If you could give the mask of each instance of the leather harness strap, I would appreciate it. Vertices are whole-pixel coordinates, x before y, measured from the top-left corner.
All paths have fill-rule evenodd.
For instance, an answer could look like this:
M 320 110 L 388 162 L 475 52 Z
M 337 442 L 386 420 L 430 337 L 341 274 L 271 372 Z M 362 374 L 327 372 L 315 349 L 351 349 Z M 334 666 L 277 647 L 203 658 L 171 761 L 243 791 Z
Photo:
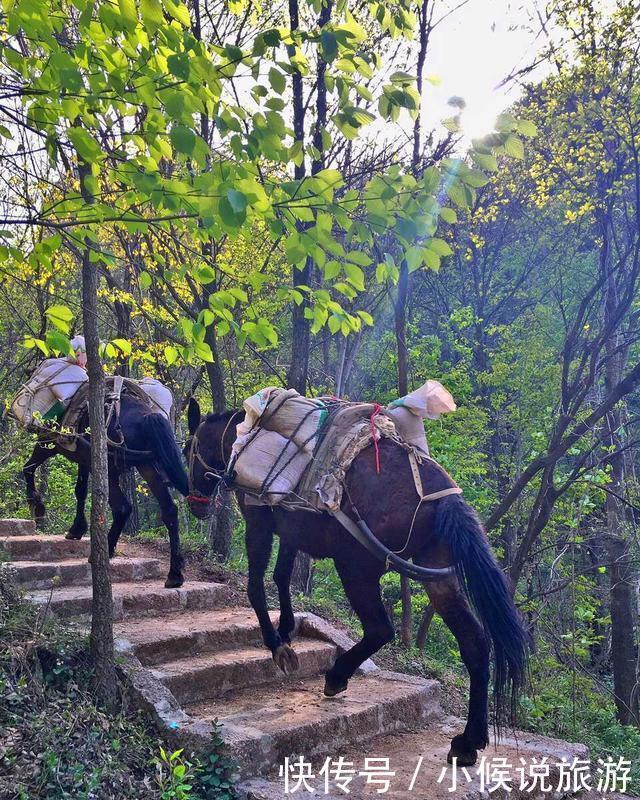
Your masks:
M 425 494 L 424 491 L 418 463 L 415 453 L 412 450 L 407 453 L 416 490 L 421 503 L 440 499 L 446 496 L 457 494 L 462 494 L 462 489 L 457 486 L 447 488 L 431 493 Z

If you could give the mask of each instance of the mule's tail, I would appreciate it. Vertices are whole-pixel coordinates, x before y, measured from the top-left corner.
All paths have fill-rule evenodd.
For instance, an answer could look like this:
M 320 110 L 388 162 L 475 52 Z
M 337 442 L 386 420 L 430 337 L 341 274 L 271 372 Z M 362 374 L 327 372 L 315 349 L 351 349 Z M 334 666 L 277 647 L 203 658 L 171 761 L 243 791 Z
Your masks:
M 149 413 L 144 418 L 143 423 L 146 433 L 150 439 L 151 447 L 157 458 L 159 463 L 174 487 L 184 496 L 189 495 L 188 478 L 183 463 L 182 457 L 169 421 L 162 413 Z
M 514 603 L 505 577 L 493 554 L 488 539 L 474 510 L 458 495 L 452 495 L 439 500 L 436 515 L 436 531 L 448 543 L 460 583 L 467 595 L 492 643 L 494 659 L 494 696 L 496 724 L 499 730 L 504 717 L 506 699 L 512 720 L 515 715 L 518 693 L 526 675 L 530 638 L 524 627 Z

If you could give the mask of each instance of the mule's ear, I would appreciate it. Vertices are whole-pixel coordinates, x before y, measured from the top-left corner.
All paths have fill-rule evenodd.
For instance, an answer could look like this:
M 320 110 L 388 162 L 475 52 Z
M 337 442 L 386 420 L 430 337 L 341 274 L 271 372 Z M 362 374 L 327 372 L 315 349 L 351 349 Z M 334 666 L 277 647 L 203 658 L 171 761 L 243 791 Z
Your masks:
M 201 421 L 201 412 L 199 404 L 195 398 L 191 397 L 189 402 L 187 414 L 188 428 L 190 435 L 194 435 Z

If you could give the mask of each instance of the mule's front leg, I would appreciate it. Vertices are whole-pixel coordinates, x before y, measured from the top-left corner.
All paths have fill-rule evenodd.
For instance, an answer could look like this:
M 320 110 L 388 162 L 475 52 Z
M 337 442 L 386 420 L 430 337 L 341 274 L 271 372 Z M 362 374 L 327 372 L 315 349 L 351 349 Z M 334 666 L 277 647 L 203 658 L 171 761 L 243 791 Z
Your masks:
M 278 632 L 283 643 L 290 644 L 295 625 L 295 618 L 292 607 L 290 586 L 292 574 L 297 553 L 296 548 L 287 544 L 284 540 L 280 539 L 279 545 L 278 556 L 273 574 L 273 578 L 278 590 L 280 609 L 280 617 L 278 627 Z
M 247 524 L 245 538 L 248 561 L 248 599 L 257 616 L 264 644 L 271 651 L 275 664 L 286 674 L 298 669 L 298 660 L 294 651 L 282 638 L 280 634 L 274 627 L 269 614 L 264 582 L 264 578 L 271 554 L 273 539 L 273 532 L 268 528 L 251 526 Z
M 88 490 L 89 470 L 83 466 L 79 466 L 75 489 L 76 505 L 76 511 L 74 520 L 65 538 L 71 540 L 76 540 L 81 539 L 88 529 L 87 519 L 85 513 L 85 507 Z
M 109 503 L 112 513 L 112 524 L 108 535 L 109 547 L 109 555 L 111 559 L 115 554 L 118 541 L 121 533 L 124 528 L 131 513 L 132 507 L 128 499 L 121 489 L 119 483 L 119 476 L 111 466 L 109 472 Z
M 378 562 L 374 562 L 368 570 L 365 561 L 369 555 L 364 553 L 361 558 L 336 562 L 336 567 L 344 588 L 346 596 L 362 624 L 364 637 L 350 649 L 337 658 L 332 668 L 326 673 L 324 695 L 331 697 L 346 690 L 350 679 L 361 664 L 394 638 L 394 630 L 382 600 L 380 585 L 381 570 Z
M 41 443 L 37 443 L 34 448 L 30 457 L 23 467 L 22 473 L 26 484 L 27 498 L 27 502 L 37 526 L 40 530 L 44 526 L 46 515 L 46 510 L 42 496 L 36 489 L 35 478 L 35 473 L 38 467 L 54 454 L 54 452 Z

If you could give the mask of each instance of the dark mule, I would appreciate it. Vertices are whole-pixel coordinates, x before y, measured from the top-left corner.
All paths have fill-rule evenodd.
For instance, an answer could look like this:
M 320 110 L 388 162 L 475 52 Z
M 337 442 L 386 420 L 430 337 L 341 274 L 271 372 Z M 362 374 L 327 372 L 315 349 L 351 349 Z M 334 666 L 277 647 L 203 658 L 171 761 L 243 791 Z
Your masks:
M 425 584 L 430 600 L 458 641 L 461 655 L 470 675 L 469 717 L 464 732 L 452 738 L 449 760 L 457 756 L 459 766 L 474 764 L 479 750 L 488 744 L 488 694 L 490 649 L 495 659 L 494 692 L 497 721 L 501 719 L 506 698 L 514 702 L 526 668 L 528 641 L 504 577 L 473 509 L 458 494 L 421 505 L 409 543 L 407 537 L 418 499 L 406 452 L 387 438 L 379 442 L 381 470 L 377 475 L 373 446 L 366 448 L 354 461 L 345 479 L 349 497 L 377 538 L 390 549 L 422 566 L 441 567 L 455 564 L 457 576 Z M 380 583 L 386 565 L 369 553 L 331 515 L 247 505 L 241 492 L 236 493 L 245 519 L 249 571 L 248 595 L 259 621 L 265 645 L 271 650 L 276 664 L 286 672 L 297 668 L 297 658 L 290 644 L 294 623 L 289 586 L 295 555 L 299 549 L 317 558 L 332 558 L 350 603 L 362 624 L 364 637 L 348 651 L 339 656 L 325 677 L 325 694 L 331 697 L 346 689 L 349 680 L 361 663 L 394 638 L 394 631 L 382 601 Z M 219 484 L 219 477 L 229 459 L 236 424 L 243 418 L 243 411 L 209 415 L 201 423 L 199 406 L 192 400 L 189 409 L 190 438 L 184 450 L 190 465 L 190 509 L 200 519 L 211 513 L 211 497 Z M 279 591 L 280 617 L 277 631 L 270 621 L 265 594 L 264 579 L 275 532 L 281 540 L 273 578 Z M 427 461 L 419 467 L 425 492 L 435 492 L 454 485 L 450 477 L 435 462 Z M 353 517 L 345 492 L 343 511 Z M 480 620 L 471 612 L 472 604 Z
M 114 555 L 118 540 L 131 512 L 131 505 L 120 488 L 119 479 L 122 472 L 133 467 L 137 468 L 160 505 L 162 520 L 168 529 L 170 542 L 170 569 L 165 585 L 168 589 L 178 587 L 185 581 L 182 572 L 184 562 L 180 546 L 177 509 L 167 485 L 167 481 L 186 496 L 188 492 L 188 481 L 181 454 L 169 422 L 163 414 L 152 412 L 140 399 L 123 393 L 118 421 L 113 418 L 109 425 L 108 436 L 112 442 L 123 442 L 121 447 L 109 446 L 108 470 L 109 502 L 112 512 L 112 524 L 108 534 L 110 556 Z M 90 447 L 86 439 L 79 437 L 75 451 L 69 451 L 45 438 L 40 438 L 23 470 L 27 488 L 27 499 L 37 524 L 43 523 L 45 512 L 44 502 L 35 485 L 35 470 L 51 456 L 59 454 L 78 464 L 78 475 L 75 490 L 77 505 L 75 519 L 65 538 L 80 539 L 88 529 L 85 508 L 90 470 Z M 77 428 L 82 431 L 87 428 L 87 419 L 84 415 Z

